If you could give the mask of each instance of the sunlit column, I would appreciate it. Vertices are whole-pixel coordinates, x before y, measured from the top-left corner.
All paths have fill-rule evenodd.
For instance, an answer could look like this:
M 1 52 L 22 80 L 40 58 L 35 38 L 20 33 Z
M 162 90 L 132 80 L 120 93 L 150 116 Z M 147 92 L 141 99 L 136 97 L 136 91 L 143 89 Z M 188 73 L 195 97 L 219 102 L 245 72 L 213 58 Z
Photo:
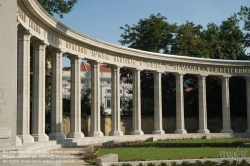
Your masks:
M 30 135 L 30 40 L 31 36 L 30 32 L 25 30 L 21 32 L 19 29 L 18 34 L 18 69 L 17 74 L 18 72 L 17 79 L 18 82 L 17 85 L 18 94 L 17 99 L 18 99 L 17 104 L 17 133 L 18 137 L 22 140 L 23 143 L 32 143 L 34 142 L 34 138 Z
M 93 61 L 89 61 L 89 62 L 91 66 L 91 127 L 90 127 L 91 129 L 89 133 L 88 132 L 88 136 L 97 137 L 103 136 L 103 134 L 100 129 L 101 128 L 100 109 L 100 71 L 100 66 L 99 62 Z
M 119 136 L 123 135 L 122 131 L 120 129 L 120 67 L 116 66 L 111 66 L 112 73 L 111 78 L 111 111 L 112 121 L 111 126 L 111 130 L 109 134 L 111 136 Z
M 162 94 L 161 77 L 162 72 L 154 72 L 154 129 L 152 133 L 155 134 L 165 134 L 165 131 L 163 130 L 162 123 Z
M 80 58 L 76 56 L 69 56 L 69 58 L 71 61 L 71 94 L 70 117 L 70 133 L 66 136 L 69 138 L 83 138 L 84 136 L 84 135 L 81 131 L 81 87 L 80 68 Z
M 134 69 L 132 70 L 133 76 L 133 128 L 131 132 L 131 135 L 143 135 L 144 133 L 141 129 L 141 95 L 140 78 L 140 70 L 136 69 Z
M 50 128 L 51 130 L 49 135 L 49 139 L 54 140 L 61 141 L 66 138 L 65 137 L 64 133 L 62 131 L 62 118 L 63 114 L 62 107 L 63 102 L 62 101 L 62 57 L 63 53 L 61 50 L 57 50 L 52 52 L 52 79 L 51 98 L 51 124 Z
M 198 76 L 198 86 L 199 90 L 198 88 L 199 96 L 199 130 L 196 132 L 201 133 L 210 133 L 210 132 L 207 128 L 207 110 L 206 93 L 206 76 L 202 75 Z
M 175 133 L 180 134 L 185 134 L 188 132 L 185 129 L 184 112 L 184 106 L 183 89 L 183 74 L 175 74 L 176 80 L 176 128 Z
M 41 42 L 37 42 L 33 44 L 34 53 L 33 58 L 33 91 L 32 112 L 32 136 L 34 137 L 35 141 L 48 141 L 48 137 L 46 133 L 45 135 L 45 51 L 46 45 L 42 40 Z
M 246 98 L 247 102 L 246 100 L 247 108 L 247 126 L 246 133 L 250 133 L 250 77 L 245 77 L 246 83 Z
M 222 112 L 223 126 L 223 130 L 222 128 L 221 133 L 233 133 L 233 130 L 231 128 L 230 109 L 230 102 L 229 85 L 229 77 L 221 77 L 222 87 Z

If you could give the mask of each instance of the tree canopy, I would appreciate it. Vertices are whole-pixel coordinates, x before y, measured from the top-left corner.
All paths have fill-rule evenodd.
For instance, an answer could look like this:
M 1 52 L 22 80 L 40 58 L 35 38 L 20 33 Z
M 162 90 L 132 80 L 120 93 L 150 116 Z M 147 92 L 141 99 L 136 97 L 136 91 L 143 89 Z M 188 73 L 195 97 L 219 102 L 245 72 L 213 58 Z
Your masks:
M 57 14 L 62 18 L 63 18 L 63 14 L 67 14 L 67 13 L 71 12 L 71 11 L 74 6 L 78 1 L 79 0 L 38 0 L 38 1 L 43 7 L 46 11 L 52 15 L 55 13 L 56 14 Z
M 131 48 L 154 52 L 197 57 L 219 59 L 245 60 L 249 59 L 245 52 L 246 47 L 249 46 L 248 40 L 250 37 L 250 12 L 248 8 L 242 7 L 240 12 L 238 14 L 234 14 L 225 20 L 219 25 L 210 22 L 205 29 L 203 27 L 192 22 L 186 21 L 186 23 L 179 25 L 175 23 L 171 24 L 167 22 L 167 18 L 158 13 L 157 15 L 151 14 L 148 18 L 140 19 L 137 24 L 131 26 L 126 24 L 124 27 L 119 27 L 124 31 L 120 36 L 120 43 Z M 142 115 L 153 115 L 154 104 L 153 99 L 154 94 L 153 75 L 150 71 L 141 71 L 141 89 Z M 211 115 L 221 115 L 221 86 L 220 78 L 211 76 L 207 77 L 207 108 Z M 175 115 L 175 77 L 170 73 L 163 73 L 162 78 L 163 106 L 163 115 Z M 184 86 L 192 89 L 191 91 L 185 92 L 185 115 L 198 115 L 198 80 L 196 76 L 190 75 L 184 75 Z M 236 103 L 240 103 L 245 105 L 245 92 L 244 79 L 232 78 L 230 80 L 230 87 L 237 87 L 239 84 L 243 88 L 235 90 L 235 88 L 230 88 L 230 98 Z M 131 72 L 127 69 L 121 69 L 121 77 L 125 77 L 128 82 L 132 82 Z M 231 103 L 231 107 L 235 114 L 240 115 L 245 114 L 244 107 L 240 108 Z M 244 20 L 245 24 L 244 29 L 248 33 L 244 33 L 239 26 L 240 20 Z

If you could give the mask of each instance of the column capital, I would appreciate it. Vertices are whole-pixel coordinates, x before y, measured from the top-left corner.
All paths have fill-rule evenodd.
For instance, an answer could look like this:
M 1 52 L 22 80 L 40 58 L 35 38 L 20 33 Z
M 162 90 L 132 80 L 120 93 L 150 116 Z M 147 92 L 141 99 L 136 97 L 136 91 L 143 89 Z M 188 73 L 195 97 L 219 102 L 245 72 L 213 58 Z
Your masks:
M 42 40 L 33 42 L 32 43 L 33 46 L 38 48 L 40 50 L 45 50 L 46 48 L 49 44 L 44 41 L 45 40 Z
M 182 75 L 185 75 L 187 73 L 183 72 L 174 72 L 176 73 L 171 73 L 176 76 Z
M 207 74 L 198 74 L 197 77 L 207 77 L 209 75 Z
M 119 69 L 123 67 L 122 65 L 117 65 L 113 64 L 111 65 L 107 65 L 112 69 L 114 69 L 119 68 Z
M 151 73 L 155 74 L 159 73 L 162 74 L 164 73 L 164 71 L 154 70 L 149 72 L 153 72 Z
M 250 76 L 246 76 L 242 78 L 245 78 L 243 79 L 250 81 Z
M 141 71 L 144 69 L 137 68 L 132 68 L 130 69 L 132 72 Z
M 30 31 L 31 30 L 18 30 L 18 39 L 21 40 L 19 39 L 26 40 L 30 40 L 30 39 L 32 35 Z
M 79 56 L 75 55 L 67 55 L 67 58 L 71 60 L 72 61 L 73 60 L 77 60 L 81 59 Z
M 198 79 L 206 80 L 206 77 L 209 75 L 197 75 Z
M 66 52 L 64 50 L 60 49 L 50 49 L 51 52 L 55 54 L 59 53 L 60 54 L 62 55 Z
M 219 76 L 221 79 L 225 78 L 223 79 L 228 79 L 232 76 L 230 75 L 221 75 L 223 76 Z

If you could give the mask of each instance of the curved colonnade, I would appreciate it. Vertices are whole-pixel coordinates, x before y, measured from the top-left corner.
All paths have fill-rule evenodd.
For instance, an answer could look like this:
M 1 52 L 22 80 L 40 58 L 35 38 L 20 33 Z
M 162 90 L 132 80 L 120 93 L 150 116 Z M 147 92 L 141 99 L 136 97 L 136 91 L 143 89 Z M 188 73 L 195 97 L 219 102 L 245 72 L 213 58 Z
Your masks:
M 131 69 L 133 74 L 133 126 L 131 135 L 143 135 L 141 128 L 141 120 L 140 71 L 145 70 L 150 71 L 154 73 L 154 129 L 152 134 L 165 134 L 162 125 L 162 108 L 161 73 L 166 72 L 173 73 L 176 78 L 176 134 L 186 134 L 184 122 L 183 75 L 188 74 L 197 75 L 199 84 L 199 128 L 198 133 L 208 134 L 207 123 L 206 96 L 206 77 L 210 75 L 219 76 L 222 82 L 222 112 L 223 126 L 222 133 L 233 133 L 230 122 L 229 80 L 231 76 L 245 77 L 247 88 L 247 128 L 246 133 L 250 134 L 250 65 L 249 61 L 243 61 L 221 60 L 197 58 L 147 52 L 123 47 L 110 44 L 85 36 L 70 29 L 59 22 L 45 12 L 43 8 L 34 0 L 18 0 L 17 12 L 18 20 L 17 24 L 18 32 L 18 87 L 17 134 L 23 143 L 31 143 L 35 141 L 60 140 L 66 139 L 62 131 L 62 55 L 66 53 L 71 61 L 71 113 L 70 132 L 66 137 L 79 139 L 84 137 L 81 128 L 80 104 L 81 100 L 80 77 L 80 59 L 86 59 L 91 65 L 91 130 L 88 136 L 93 137 L 101 137 L 103 134 L 100 129 L 100 77 L 99 68 L 100 64 L 106 64 L 112 69 L 112 91 L 111 95 L 112 123 L 110 136 L 123 136 L 120 127 L 120 93 L 119 89 L 120 79 L 120 68 L 125 67 Z M 45 132 L 45 53 L 46 49 L 52 53 L 52 97 L 51 104 L 51 132 L 48 137 Z M 33 111 L 32 120 L 32 131 L 30 136 L 30 47 L 31 43 L 34 49 L 33 90 L 32 107 Z

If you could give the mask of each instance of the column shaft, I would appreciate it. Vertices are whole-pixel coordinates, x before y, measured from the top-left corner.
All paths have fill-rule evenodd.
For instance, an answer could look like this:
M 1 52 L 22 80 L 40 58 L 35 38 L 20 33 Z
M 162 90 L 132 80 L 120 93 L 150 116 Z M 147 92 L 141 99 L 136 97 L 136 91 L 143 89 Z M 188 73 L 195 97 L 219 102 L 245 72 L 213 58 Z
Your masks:
M 17 87 L 18 94 L 17 99 L 18 97 L 17 106 L 17 133 L 18 137 L 22 140 L 23 143 L 32 143 L 34 142 L 34 138 L 30 135 L 30 40 L 31 34 L 27 31 L 19 31 L 18 38 L 18 69 L 17 74 L 18 72 L 17 78 L 18 82 Z
M 174 75 L 176 76 L 176 128 L 175 133 L 180 134 L 185 134 L 188 132 L 185 129 L 184 112 L 184 106 L 183 89 L 183 74 L 178 74 Z
M 229 77 L 221 77 L 222 87 L 222 114 L 223 118 L 222 116 L 223 122 L 223 129 L 220 131 L 223 133 L 233 133 L 233 130 L 231 128 L 230 111 L 230 105 L 229 82 Z
M 91 131 L 87 134 L 90 136 L 94 137 L 98 137 L 103 136 L 103 134 L 100 129 L 101 125 L 100 114 L 100 77 L 100 66 L 98 62 L 94 61 L 90 61 L 91 69 Z
M 161 128 L 163 128 L 162 125 L 162 94 L 161 77 L 161 73 L 159 72 L 155 72 L 154 75 L 154 129 L 152 133 L 155 134 L 165 134 L 165 131 Z
M 141 129 L 141 96 L 140 79 L 140 70 L 134 69 L 133 71 L 132 69 L 133 75 L 133 128 L 131 132 L 131 135 L 143 135 L 144 133 Z
M 111 108 L 112 114 L 111 112 L 112 117 L 111 130 L 109 134 L 111 136 L 119 136 L 123 135 L 122 131 L 120 129 L 120 67 L 116 66 L 113 66 L 111 67 L 112 71 L 111 82 L 112 80 L 111 87 Z
M 247 126 L 246 133 L 250 133 L 250 77 L 247 77 L 245 78 L 246 82 L 246 97 L 247 111 Z
M 66 138 L 65 137 L 64 133 L 62 131 L 62 118 L 63 114 L 62 109 L 62 65 L 62 58 L 63 52 L 59 50 L 52 52 L 52 79 L 51 98 L 51 128 L 50 126 L 51 131 L 49 135 L 49 139 L 54 140 L 61 141 Z
M 33 61 L 33 92 L 32 113 L 32 136 L 34 137 L 35 141 L 48 141 L 48 137 L 45 133 L 45 50 L 46 46 L 45 43 L 35 43 L 33 46 L 34 50 Z
M 76 56 L 70 56 L 71 64 L 71 104 L 70 108 L 71 110 L 70 115 L 71 113 L 70 120 L 70 132 L 67 136 L 67 137 L 72 138 L 83 138 L 84 136 L 84 135 L 81 131 L 81 87 L 80 68 L 80 58 L 79 58 Z
M 198 88 L 199 96 L 198 95 L 199 99 L 199 130 L 196 132 L 201 133 L 210 133 L 210 132 L 207 128 L 207 111 L 206 94 L 206 76 L 198 76 L 198 86 L 199 90 Z

